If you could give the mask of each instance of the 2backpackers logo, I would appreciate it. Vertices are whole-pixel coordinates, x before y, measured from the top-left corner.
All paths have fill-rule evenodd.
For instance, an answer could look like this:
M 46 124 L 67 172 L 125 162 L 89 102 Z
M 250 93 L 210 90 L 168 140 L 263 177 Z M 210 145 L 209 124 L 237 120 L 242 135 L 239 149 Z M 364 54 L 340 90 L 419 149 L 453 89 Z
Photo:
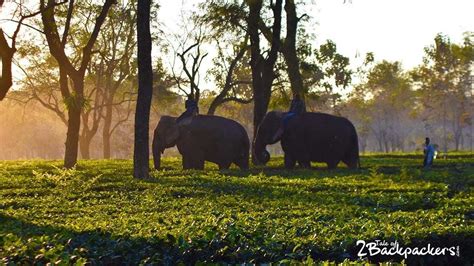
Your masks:
M 363 240 L 359 240 L 356 242 L 356 246 L 361 246 L 357 255 L 361 258 L 380 255 L 387 256 L 403 256 L 405 259 L 409 256 L 424 256 L 428 255 L 433 256 L 456 256 L 460 257 L 459 246 L 445 247 L 436 247 L 429 244 L 423 247 L 402 247 L 397 241 L 393 242 L 389 242 L 381 240 L 376 240 L 373 242 L 366 242 Z

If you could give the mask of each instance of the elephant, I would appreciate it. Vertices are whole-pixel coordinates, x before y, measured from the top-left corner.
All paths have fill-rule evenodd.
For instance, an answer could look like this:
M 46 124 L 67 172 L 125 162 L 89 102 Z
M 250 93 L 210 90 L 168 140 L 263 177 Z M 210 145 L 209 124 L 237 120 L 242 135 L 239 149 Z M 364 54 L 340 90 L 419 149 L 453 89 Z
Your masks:
M 302 167 L 307 168 L 311 168 L 311 162 L 322 162 L 326 163 L 329 169 L 336 168 L 340 161 L 344 162 L 349 168 L 360 168 L 358 140 L 356 129 L 348 119 L 323 113 L 311 112 L 305 112 L 297 115 L 285 121 L 286 112 L 271 111 L 265 115 L 257 130 L 257 133 L 253 145 L 253 160 L 255 164 L 266 164 L 270 158 L 270 154 L 266 149 L 266 145 L 273 144 L 279 141 L 284 152 L 284 166 L 289 169 L 295 168 L 296 162 Z
M 159 170 L 161 155 L 165 149 L 176 145 L 182 157 L 182 163 L 183 169 L 204 169 L 204 162 L 209 161 L 217 164 L 220 169 L 228 169 L 232 163 L 236 164 L 240 169 L 249 169 L 249 152 L 250 142 L 246 131 L 243 126 L 233 120 L 218 116 L 206 115 L 195 115 L 176 122 L 177 117 L 167 116 L 162 116 L 157 126 L 154 131 L 154 136 L 152 145 L 152 149 L 154 160 L 154 167 Z

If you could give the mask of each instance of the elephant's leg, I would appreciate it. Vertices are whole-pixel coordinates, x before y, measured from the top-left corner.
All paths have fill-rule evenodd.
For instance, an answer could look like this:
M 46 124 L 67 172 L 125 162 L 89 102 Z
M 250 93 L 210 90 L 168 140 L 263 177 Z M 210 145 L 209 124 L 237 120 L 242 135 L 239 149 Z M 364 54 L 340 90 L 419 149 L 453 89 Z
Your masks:
M 182 158 L 182 165 L 184 170 L 191 169 L 193 168 L 193 166 L 191 162 L 191 158 L 189 156 L 183 155 Z
M 327 163 L 328 169 L 335 169 L 337 166 L 339 162 L 339 160 L 334 160 L 326 162 Z
M 296 161 L 297 160 L 295 160 L 287 153 L 285 153 L 284 158 L 284 160 L 285 168 L 289 169 L 293 169 L 295 167 Z
M 186 169 L 190 169 L 203 170 L 204 168 L 204 153 L 200 150 L 194 147 L 189 147 L 189 149 L 186 154 L 187 155 L 186 157 L 183 153 L 183 164 L 185 156 L 188 168 Z
M 242 152 L 241 156 L 237 157 L 233 162 L 235 164 L 242 170 L 248 170 L 249 168 L 249 156 L 248 147 L 246 150 Z
M 191 169 L 201 170 L 205 169 L 204 168 L 205 163 L 204 156 L 201 152 L 195 151 L 193 151 L 192 155 L 189 160 L 190 162 Z
M 195 163 L 194 164 L 193 169 L 200 170 L 204 170 L 204 167 L 205 163 L 204 159 L 199 158 L 201 159 L 196 159 Z
M 233 162 L 242 170 L 248 170 L 249 168 L 249 158 L 247 157 L 245 158 L 241 158 Z
M 358 161 L 355 159 L 346 159 L 342 161 L 347 165 L 347 167 L 351 169 L 355 169 L 358 168 Z
M 222 162 L 218 164 L 219 168 L 219 170 L 222 170 L 229 169 L 229 168 L 231 164 L 231 162 L 225 161 L 227 162 Z
M 299 161 L 298 162 L 298 163 L 300 167 L 308 169 L 311 168 L 311 162 L 309 161 L 303 160 L 303 161 L 301 160 Z

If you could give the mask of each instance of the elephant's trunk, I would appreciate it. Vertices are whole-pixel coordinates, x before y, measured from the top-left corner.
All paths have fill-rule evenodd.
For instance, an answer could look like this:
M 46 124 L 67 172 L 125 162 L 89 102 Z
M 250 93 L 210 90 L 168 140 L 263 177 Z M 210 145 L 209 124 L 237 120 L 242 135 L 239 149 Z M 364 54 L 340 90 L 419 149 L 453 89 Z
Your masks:
M 254 141 L 252 156 L 253 163 L 256 165 L 265 165 L 270 159 L 270 155 L 268 151 L 266 150 L 266 146 L 258 137 L 255 142 Z
M 153 139 L 152 148 L 154 163 L 154 168 L 158 170 L 160 168 L 161 164 L 161 153 L 165 150 L 161 147 L 163 146 L 161 142 L 157 136 L 155 135 Z

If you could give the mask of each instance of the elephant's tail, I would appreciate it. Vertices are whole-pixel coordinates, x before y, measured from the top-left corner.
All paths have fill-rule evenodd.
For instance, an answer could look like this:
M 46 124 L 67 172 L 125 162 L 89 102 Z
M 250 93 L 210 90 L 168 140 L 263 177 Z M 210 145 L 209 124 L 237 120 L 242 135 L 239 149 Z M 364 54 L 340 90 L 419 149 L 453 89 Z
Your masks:
M 161 151 L 159 150 L 160 146 L 158 142 L 159 142 L 155 132 L 152 143 L 152 151 L 153 157 L 154 167 L 157 171 L 160 168 L 161 164 Z
M 358 136 L 356 131 L 354 127 L 353 140 L 352 138 L 353 146 L 353 155 L 351 156 L 355 156 L 357 159 L 357 168 L 360 169 L 361 167 L 360 160 L 359 147 Z
M 250 141 L 247 133 L 245 129 L 242 126 L 242 137 L 241 142 L 243 149 L 243 154 L 244 158 L 249 159 L 250 145 Z

